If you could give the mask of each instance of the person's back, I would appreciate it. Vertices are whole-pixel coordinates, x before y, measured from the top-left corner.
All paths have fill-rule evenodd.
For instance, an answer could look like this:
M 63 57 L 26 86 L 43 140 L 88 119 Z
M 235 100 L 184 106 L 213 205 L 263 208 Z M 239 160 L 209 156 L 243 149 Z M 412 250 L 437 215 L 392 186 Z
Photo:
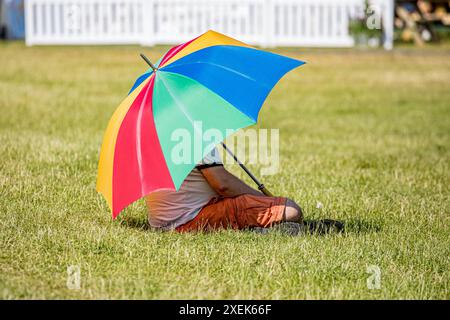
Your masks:
M 210 153 L 206 155 L 201 163 L 195 168 L 191 172 L 186 178 L 178 191 L 168 190 L 160 190 L 152 193 L 146 197 L 147 204 L 149 208 L 149 222 L 152 227 L 166 229 L 173 229 L 193 219 L 202 208 L 213 198 L 220 196 L 209 184 L 200 170 L 206 167 L 212 167 L 216 165 L 223 165 L 215 147 Z

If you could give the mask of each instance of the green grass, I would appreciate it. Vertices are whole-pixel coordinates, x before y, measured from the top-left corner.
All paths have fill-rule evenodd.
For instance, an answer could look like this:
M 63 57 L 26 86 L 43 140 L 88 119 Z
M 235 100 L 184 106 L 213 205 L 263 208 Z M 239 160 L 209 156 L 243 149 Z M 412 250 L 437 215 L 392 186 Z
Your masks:
M 307 219 L 330 217 L 347 222 L 347 233 L 340 235 L 291 237 L 278 234 L 263 235 L 228 231 L 211 234 L 191 234 L 161 233 L 147 230 L 145 204 L 141 201 L 128 208 L 116 221 L 112 221 L 105 201 L 95 190 L 98 153 L 108 119 L 135 79 L 146 68 L 137 54 L 143 50 L 155 61 L 166 48 L 143 49 L 138 47 L 24 47 L 22 43 L 0 43 L 0 298 L 154 298 L 355 299 L 450 299 L 450 192 L 449 187 L 450 133 L 450 51 L 406 48 L 391 52 L 355 50 L 319 50 L 279 49 L 275 51 L 308 61 L 307 65 L 287 75 L 271 93 L 261 114 L 259 127 L 279 128 L 281 169 L 279 175 L 264 177 L 264 182 L 274 193 L 292 198 L 302 205 Z M 81 290 L 69 290 L 66 285 L 68 265 L 78 265 L 81 269 Z M 367 268 L 372 265 L 381 268 L 381 289 L 367 289 Z M 323 209 L 316 209 L 317 200 L 324 204 Z

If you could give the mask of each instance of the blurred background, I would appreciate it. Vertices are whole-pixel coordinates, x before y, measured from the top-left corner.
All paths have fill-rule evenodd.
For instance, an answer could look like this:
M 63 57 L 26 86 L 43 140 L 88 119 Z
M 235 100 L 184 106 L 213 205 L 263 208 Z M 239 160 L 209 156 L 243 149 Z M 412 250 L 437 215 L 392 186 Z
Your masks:
M 2 39 L 25 39 L 27 45 L 66 44 L 92 45 L 101 44 L 139 44 L 146 45 L 178 43 L 182 40 L 187 40 L 209 29 L 213 29 L 240 39 L 252 44 L 261 46 L 344 47 L 360 46 L 392 48 L 394 43 L 413 43 L 419 47 L 427 43 L 437 43 L 447 40 L 450 34 L 450 13 L 448 0 L 313 0 L 244 0 L 240 1 L 232 0 L 209 1 L 201 0 L 92 0 L 0 0 L 0 34 Z
M 449 299 L 450 161 L 450 58 L 449 1 L 329 0 L 0 0 L 0 105 L 0 298 L 117 298 L 338 299 Z M 95 189 L 99 151 L 107 122 L 138 76 L 149 67 L 138 55 L 144 53 L 155 62 L 173 45 L 198 36 L 210 28 L 267 50 L 308 62 L 286 75 L 268 96 L 256 127 L 279 129 L 280 173 L 262 178 L 270 190 L 300 203 L 308 219 L 334 218 L 345 222 L 347 231 L 343 237 L 262 237 L 244 232 L 212 234 L 198 237 L 148 231 L 145 203 L 138 200 L 113 221 L 106 203 Z M 83 279 L 80 291 L 67 287 L 68 266 L 79 266 Z M 368 265 L 382 269 L 381 289 L 372 290 L 367 287 Z M 253 184 L 241 169 L 231 167 L 232 172 Z M 262 165 L 249 164 L 249 168 L 258 176 Z

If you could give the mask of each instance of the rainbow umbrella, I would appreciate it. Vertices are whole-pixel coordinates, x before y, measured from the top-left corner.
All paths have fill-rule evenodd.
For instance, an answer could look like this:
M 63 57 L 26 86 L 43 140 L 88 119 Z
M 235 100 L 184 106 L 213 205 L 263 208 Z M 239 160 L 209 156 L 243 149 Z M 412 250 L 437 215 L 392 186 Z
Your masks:
M 256 123 L 262 104 L 273 87 L 283 75 L 304 62 L 255 49 L 239 41 L 213 31 L 209 31 L 190 41 L 172 48 L 154 65 L 147 59 L 151 67 L 148 71 L 138 78 L 127 96 L 113 114 L 106 129 L 100 154 L 97 183 L 97 191 L 102 193 L 111 209 L 114 219 L 125 207 L 155 190 L 162 189 L 178 190 L 184 180 L 194 167 L 215 145 L 212 144 L 200 152 L 193 152 L 192 161 L 182 163 L 173 159 L 172 152 L 179 142 L 173 136 L 174 131 L 181 129 L 190 134 L 193 139 L 203 139 L 202 133 L 210 129 L 220 132 L 224 138 L 239 129 Z M 202 132 L 197 129 L 200 122 L 202 128 Z

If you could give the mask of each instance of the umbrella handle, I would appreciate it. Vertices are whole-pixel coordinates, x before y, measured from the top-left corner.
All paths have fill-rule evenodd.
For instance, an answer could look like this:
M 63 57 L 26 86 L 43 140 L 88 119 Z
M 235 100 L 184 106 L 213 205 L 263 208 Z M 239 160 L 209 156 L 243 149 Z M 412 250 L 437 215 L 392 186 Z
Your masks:
M 249 176 L 257 185 L 259 190 L 265 195 L 268 196 L 273 197 L 273 195 L 264 185 L 264 184 L 259 181 L 249 170 L 231 151 L 222 141 L 221 143 L 223 147 L 233 158 L 239 165 Z
M 258 186 L 258 189 L 262 192 L 267 196 L 271 197 L 275 197 L 274 196 L 264 185 L 265 184 L 262 184 Z

